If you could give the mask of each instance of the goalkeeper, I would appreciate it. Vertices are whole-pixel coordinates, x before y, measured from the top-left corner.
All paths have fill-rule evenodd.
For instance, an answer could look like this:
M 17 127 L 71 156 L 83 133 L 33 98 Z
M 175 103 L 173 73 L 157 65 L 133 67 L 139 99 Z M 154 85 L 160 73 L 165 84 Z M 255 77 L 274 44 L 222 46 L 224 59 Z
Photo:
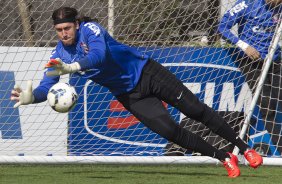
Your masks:
M 162 104 L 162 100 L 175 107 L 187 116 L 194 119 L 202 122 L 214 132 L 234 144 L 243 152 L 251 167 L 256 168 L 261 165 L 263 161 L 261 156 L 259 155 L 237 136 L 231 127 L 214 111 L 205 104 L 199 101 L 197 97 L 183 85 L 183 83 L 164 67 L 146 55 L 140 53 L 135 49 L 114 40 L 102 26 L 92 20 L 88 17 L 77 17 L 78 13 L 76 9 L 68 7 L 63 7 L 54 11 L 52 17 L 55 30 L 59 39 L 56 49 L 52 52 L 50 61 L 45 66 L 47 69 L 39 86 L 32 91 L 30 82 L 27 90 L 22 90 L 17 86 L 12 92 L 12 100 L 18 101 L 15 106 L 37 103 L 45 101 L 49 88 L 59 81 L 59 75 L 70 74 L 74 76 L 84 77 L 108 88 L 122 105 L 150 129 L 168 140 L 173 142 L 181 146 L 195 151 L 220 160 L 223 164 L 228 172 L 228 177 L 236 177 L 240 175 L 240 171 L 237 164 L 238 160 L 235 155 L 218 150 L 206 142 L 200 137 L 182 128 L 176 123 Z
M 219 25 L 218 29 L 223 38 L 237 46 L 243 51 L 240 55 L 240 57 L 236 59 L 236 63 L 244 74 L 245 78 L 253 92 L 254 92 L 265 60 L 267 56 L 272 39 L 275 33 L 275 29 L 281 20 L 282 4 L 282 0 L 238 0 L 234 6 L 228 11 L 224 15 Z M 281 130 L 281 125 L 275 122 L 275 118 L 277 107 L 282 108 L 282 77 L 281 54 L 281 49 L 279 46 L 275 51 L 272 64 L 269 70 L 263 87 L 261 96 L 258 103 L 261 104 L 260 112 L 262 117 L 265 122 L 265 128 L 272 136 L 272 140 L 273 144 L 277 145 L 278 151 L 282 154 L 282 139 L 280 134 Z M 238 23 L 238 37 L 231 32 L 231 28 Z

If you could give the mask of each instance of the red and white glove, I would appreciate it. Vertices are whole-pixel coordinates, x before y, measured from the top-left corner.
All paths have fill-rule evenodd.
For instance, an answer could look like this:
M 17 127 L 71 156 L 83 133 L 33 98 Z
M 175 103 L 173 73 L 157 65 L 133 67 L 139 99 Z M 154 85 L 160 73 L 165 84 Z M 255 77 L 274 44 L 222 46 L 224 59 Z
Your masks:
M 15 84 L 14 88 L 11 93 L 11 100 L 18 102 L 12 107 L 16 108 L 20 106 L 21 105 L 25 105 L 32 104 L 34 100 L 34 97 L 32 91 L 32 81 L 28 81 L 26 90 L 22 90 L 22 88 L 17 84 Z
M 48 63 L 45 66 L 45 68 L 51 68 L 55 69 L 51 71 L 47 71 L 46 75 L 49 76 L 57 76 L 72 73 L 79 71 L 81 68 L 78 62 L 76 62 L 69 64 L 64 63 L 60 58 L 55 58 L 57 59 L 50 59 Z

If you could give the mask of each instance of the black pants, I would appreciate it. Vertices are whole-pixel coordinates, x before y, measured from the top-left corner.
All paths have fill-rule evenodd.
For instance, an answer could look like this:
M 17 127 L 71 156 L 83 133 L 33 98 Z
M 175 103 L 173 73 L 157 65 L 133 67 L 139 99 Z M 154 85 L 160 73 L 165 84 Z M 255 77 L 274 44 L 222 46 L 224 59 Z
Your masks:
M 260 111 L 262 118 L 265 123 L 265 129 L 272 135 L 271 137 L 273 144 L 277 145 L 278 150 L 282 153 L 282 139 L 280 136 L 281 128 L 281 124 L 275 123 L 276 112 L 278 105 L 281 109 L 282 107 L 282 67 L 281 62 L 273 62 L 270 67 L 259 98 L 257 104 L 260 105 Z M 253 93 L 254 93 L 261 73 L 264 61 L 260 60 L 254 61 L 247 57 L 241 58 L 236 61 L 236 63 L 243 73 L 244 76 Z
M 225 122 L 218 114 L 205 104 L 200 101 L 192 92 L 185 87 L 181 81 L 176 78 L 177 77 L 160 64 L 152 60 L 150 60 L 145 66 L 138 84 L 133 90 L 128 93 L 117 96 L 116 97 L 124 106 L 130 112 L 150 129 L 168 140 L 173 142 L 185 148 L 194 149 L 197 143 L 198 136 L 179 126 L 172 118 L 167 109 L 163 106 L 162 101 L 167 103 L 179 110 L 188 117 L 203 123 L 213 131 L 216 132 L 219 127 Z

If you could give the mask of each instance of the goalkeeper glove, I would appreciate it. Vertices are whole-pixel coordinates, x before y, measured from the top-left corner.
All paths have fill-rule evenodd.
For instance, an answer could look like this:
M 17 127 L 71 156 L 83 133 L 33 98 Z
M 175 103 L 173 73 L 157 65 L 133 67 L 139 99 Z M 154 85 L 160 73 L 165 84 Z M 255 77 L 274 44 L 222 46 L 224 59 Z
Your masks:
M 34 97 L 32 91 L 32 81 L 29 80 L 27 83 L 27 88 L 26 90 L 22 90 L 22 88 L 17 84 L 15 84 L 14 88 L 11 93 L 11 100 L 17 101 L 17 102 L 14 106 L 15 109 L 21 105 L 25 105 L 32 104 L 34 100 Z
M 64 63 L 60 58 L 55 58 L 57 59 L 50 59 L 50 60 L 45 66 L 45 68 L 51 68 L 55 69 L 51 71 L 47 71 L 46 75 L 49 76 L 57 76 L 72 73 L 79 71 L 81 68 L 78 62 L 76 62 L 69 64 Z

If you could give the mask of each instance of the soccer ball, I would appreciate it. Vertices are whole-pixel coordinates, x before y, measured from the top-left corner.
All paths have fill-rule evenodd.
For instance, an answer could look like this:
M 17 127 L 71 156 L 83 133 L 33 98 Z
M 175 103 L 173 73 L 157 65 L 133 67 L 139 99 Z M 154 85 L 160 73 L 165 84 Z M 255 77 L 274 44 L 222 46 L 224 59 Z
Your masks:
M 67 83 L 57 83 L 51 87 L 48 93 L 47 98 L 48 101 L 50 106 L 56 111 L 60 113 L 64 113 L 70 111 L 75 105 L 77 101 L 78 97 L 74 87 Z

